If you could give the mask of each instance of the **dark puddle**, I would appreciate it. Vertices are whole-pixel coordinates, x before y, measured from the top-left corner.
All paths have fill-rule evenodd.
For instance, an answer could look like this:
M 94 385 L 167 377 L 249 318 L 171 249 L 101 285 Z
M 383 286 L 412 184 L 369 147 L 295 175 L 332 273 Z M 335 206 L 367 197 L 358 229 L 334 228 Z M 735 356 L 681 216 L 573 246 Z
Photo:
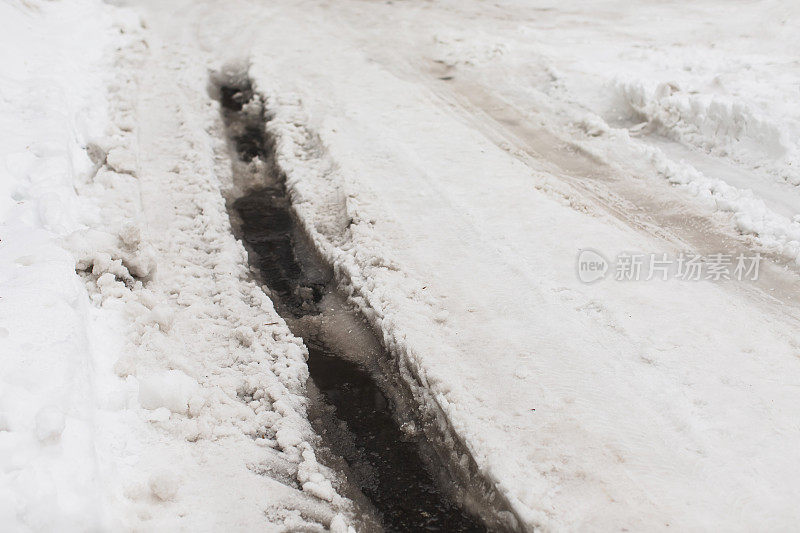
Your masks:
M 486 531 L 477 521 L 463 512 L 444 497 L 428 472 L 420 456 L 419 444 L 402 432 L 392 417 L 390 404 L 369 373 L 322 346 L 309 345 L 309 369 L 315 383 L 330 404 L 336 408 L 335 416 L 344 422 L 354 439 L 355 447 L 328 443 L 334 453 L 344 458 L 352 472 L 351 478 L 381 513 L 384 528 L 389 531 Z
M 258 105 L 256 115 L 249 103 L 258 101 L 249 85 L 244 82 L 237 85 L 222 85 L 218 87 L 226 128 L 239 159 L 234 165 L 234 171 L 261 172 L 260 185 L 247 191 L 232 204 L 232 218 L 248 250 L 251 262 L 258 270 L 278 311 L 296 335 L 303 337 L 309 352 L 310 391 L 318 392 L 323 404 L 312 407 L 311 419 L 334 463 L 338 460 L 349 483 L 368 499 L 379 515 L 380 527 L 365 521 L 366 529 L 382 528 L 387 531 L 487 531 L 482 524 L 451 501 L 442 490 L 441 473 L 436 477 L 429 472 L 434 456 L 418 431 L 402 431 L 400 421 L 409 416 L 400 412 L 393 391 L 382 390 L 379 385 L 395 378 L 379 375 L 377 360 L 389 358 L 366 323 L 338 295 L 330 273 L 311 248 L 295 222 L 286 190 L 270 159 L 271 152 L 264 126 L 266 118 Z

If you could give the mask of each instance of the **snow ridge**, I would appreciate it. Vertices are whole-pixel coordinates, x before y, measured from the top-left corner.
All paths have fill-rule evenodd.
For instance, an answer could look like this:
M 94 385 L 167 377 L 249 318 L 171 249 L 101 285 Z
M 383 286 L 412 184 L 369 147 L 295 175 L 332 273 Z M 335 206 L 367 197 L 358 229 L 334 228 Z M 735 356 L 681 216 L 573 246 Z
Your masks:
M 306 417 L 306 353 L 248 272 L 245 249 L 233 237 L 220 187 L 226 160 L 223 141 L 210 137 L 220 113 L 205 93 L 207 75 L 201 64 L 164 50 L 131 11 L 89 0 L 67 4 L 30 3 L 28 7 L 0 6 L 12 22 L 58 33 L 60 19 L 77 20 L 91 38 L 66 51 L 63 59 L 50 48 L 57 39 L 45 39 L 39 51 L 31 35 L 20 54 L 36 52 L 37 72 L 54 72 L 53 79 L 26 78 L 21 66 L 18 81 L 2 79 L 3 114 L 13 118 L 21 107 L 38 118 L 31 136 L 6 145 L 2 169 L 12 187 L 1 199 L 0 274 L 4 288 L 0 303 L 2 361 L 0 383 L 0 518 L 10 529 L 64 531 L 153 529 L 221 530 L 232 525 L 249 530 L 349 530 L 345 516 L 353 504 L 337 494 L 335 474 L 315 460 L 315 436 Z M 73 25 L 60 36 L 69 44 Z
M 149 78 L 140 81 L 139 109 L 139 163 L 134 173 L 144 206 L 145 236 L 157 254 L 158 271 L 149 275 L 152 280 L 130 290 L 120 281 L 97 282 L 102 297 L 112 287 L 115 305 L 123 307 L 131 322 L 129 348 L 114 367 L 118 375 L 138 385 L 137 403 L 145 410 L 141 415 L 157 435 L 148 437 L 148 452 L 134 472 L 126 493 L 140 509 L 153 499 L 175 501 L 179 509 L 139 512 L 140 519 L 172 527 L 177 519 L 201 528 L 220 527 L 236 522 L 246 524 L 248 528 L 328 526 L 345 523 L 335 510 L 349 508 L 349 502 L 338 496 L 331 484 L 332 473 L 316 461 L 312 445 L 315 437 L 305 416 L 304 386 L 307 376 L 305 347 L 290 334 L 262 289 L 251 279 L 243 246 L 233 238 L 219 183 L 218 144 L 207 135 L 219 113 L 202 92 L 185 100 L 168 83 L 177 74 L 185 88 L 203 87 L 204 72 L 165 60 L 164 52 L 156 46 L 147 60 Z M 149 491 L 139 490 L 141 470 L 152 472 L 148 481 Z M 239 486 L 236 491 L 220 492 L 219 479 Z M 158 71 L 161 64 L 169 65 L 168 70 Z M 177 108 L 165 103 L 165 95 Z M 193 513 L 181 519 L 189 508 Z
M 95 370 L 103 365 L 104 355 L 96 350 L 91 335 L 93 319 L 83 286 L 75 272 L 75 261 L 61 246 L 62 239 L 81 226 L 82 208 L 73 186 L 93 173 L 94 167 L 84 148 L 86 139 L 101 132 L 106 120 L 103 83 L 103 53 L 113 38 L 108 12 L 93 1 L 54 3 L 31 1 L 0 4 L 4 61 L 0 82 L 0 216 L 0 522 L 6 530 L 32 531 L 41 530 L 81 531 L 109 527 L 112 520 L 107 506 L 95 436 L 100 429 L 96 400 L 105 383 Z
M 406 339 L 407 334 L 393 321 L 391 304 L 379 287 L 400 286 L 408 293 L 410 305 L 418 305 L 429 310 L 429 302 L 421 301 L 423 285 L 401 269 L 379 245 L 379 238 L 371 232 L 371 222 L 359 215 L 357 198 L 344 195 L 342 184 L 345 178 L 331 159 L 319 137 L 306 126 L 308 122 L 301 100 L 292 94 L 274 92 L 255 75 L 253 86 L 264 98 L 269 117 L 266 128 L 274 143 L 274 163 L 283 175 L 292 201 L 292 207 L 306 233 L 317 249 L 332 267 L 339 285 L 347 292 L 349 301 L 355 305 L 380 335 L 385 348 L 395 357 L 398 372 L 415 401 L 424 421 L 422 429 L 450 470 L 449 475 L 460 484 L 460 497 L 467 508 L 476 513 L 490 526 L 524 531 L 528 525 L 520 517 L 526 514 L 524 507 L 509 494 L 503 491 L 490 471 L 479 463 L 469 443 L 458 435 L 451 407 L 443 394 L 435 392 L 431 386 L 436 378 L 427 374 L 423 362 Z M 258 71 L 251 68 L 252 75 Z

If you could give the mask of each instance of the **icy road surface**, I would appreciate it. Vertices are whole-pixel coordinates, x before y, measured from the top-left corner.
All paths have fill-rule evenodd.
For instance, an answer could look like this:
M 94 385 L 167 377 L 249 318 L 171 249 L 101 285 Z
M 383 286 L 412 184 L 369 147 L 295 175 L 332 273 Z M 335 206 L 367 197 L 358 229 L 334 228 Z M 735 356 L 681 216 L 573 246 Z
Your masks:
M 123 230 L 131 247 L 152 247 L 159 274 L 148 288 L 155 297 L 112 287 L 95 257 L 97 302 L 112 298 L 142 301 L 139 312 L 111 314 L 112 304 L 90 310 L 97 319 L 167 331 L 142 340 L 106 335 L 106 346 L 123 346 L 128 395 L 114 428 L 134 424 L 135 457 L 156 472 L 149 478 L 107 444 L 98 464 L 116 464 L 127 478 L 102 482 L 117 489 L 99 524 L 232 529 L 260 526 L 346 529 L 353 510 L 337 492 L 336 475 L 315 461 L 302 401 L 303 354 L 256 285 L 246 279 L 244 254 L 229 237 L 221 198 L 242 195 L 227 173 L 207 74 L 226 71 L 248 78 L 265 100 L 270 135 L 299 221 L 351 297 L 402 364 L 423 408 L 435 414 L 504 501 L 504 509 L 475 509 L 520 530 L 789 530 L 800 521 L 800 343 L 797 264 L 800 251 L 800 37 L 800 7 L 782 1 L 669 3 L 504 1 L 174 1 L 140 0 L 122 10 L 146 45 L 117 56 L 140 58 L 122 70 L 137 78 L 136 112 L 124 117 L 137 140 L 126 147 L 134 159 L 109 156 L 106 163 L 138 177 L 141 242 Z M 578 252 L 589 247 L 612 261 L 625 252 L 676 258 L 681 254 L 762 256 L 758 281 L 653 279 L 618 281 L 613 263 L 605 279 L 586 285 L 575 275 Z M 63 420 L 46 409 L 36 427 L 6 413 L 10 430 L 41 432 L 35 455 L 47 456 Z M 41 497 L 28 476 L 9 516 L 36 530 Z M 181 459 L 183 485 L 162 473 L 160 445 Z M 5 382 L 0 380 L 0 414 L 24 404 Z M 17 343 L 9 354 L 26 352 L 24 335 L 3 324 L 0 335 Z M 66 238 L 80 223 L 45 224 L 38 231 Z M 25 194 L 9 189 L 2 203 L 4 222 Z M 3 259 L 4 273 L 34 259 L 22 251 Z M 21 484 L 10 459 L 1 489 Z M 127 261 L 147 278 L 147 252 Z M 3 117 L 13 117 L 12 90 L 3 93 Z M 158 394 L 159 385 L 186 391 L 177 400 Z M 47 39 L 18 52 L 45 56 Z M 3 362 L 29 378 L 43 369 Z M 91 413 L 89 392 L 72 413 Z M 12 175 L 23 159 L 2 154 Z M 40 213 L 55 213 L 31 188 Z M 3 321 L 15 309 L 3 294 Z M 222 471 L 231 478 L 223 487 L 214 482 Z M 19 224 L 41 225 L 26 214 Z M 119 8 L 101 7 L 113 20 Z M 84 31 L 101 31 L 104 18 Z M 101 384 L 117 379 L 108 368 Z M 236 335 L 222 341 L 227 324 Z M 66 480 L 55 492 L 70 493 Z

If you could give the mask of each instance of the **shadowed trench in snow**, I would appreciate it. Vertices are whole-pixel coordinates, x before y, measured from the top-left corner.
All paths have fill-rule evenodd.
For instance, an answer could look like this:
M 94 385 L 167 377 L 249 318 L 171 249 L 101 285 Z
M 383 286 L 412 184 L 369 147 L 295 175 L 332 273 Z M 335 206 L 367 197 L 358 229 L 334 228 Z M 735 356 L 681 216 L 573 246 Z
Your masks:
M 446 479 L 421 431 L 415 428 L 415 417 L 404 408 L 411 400 L 399 398 L 398 376 L 386 376 L 383 362 L 391 359 L 366 321 L 348 305 L 337 289 L 329 268 L 321 261 L 296 222 L 285 186 L 271 159 L 270 140 L 266 133 L 263 107 L 247 80 L 241 77 L 234 84 L 216 83 L 216 95 L 220 100 L 227 135 L 234 155 L 234 180 L 246 184 L 241 195 L 228 205 L 234 229 L 247 248 L 250 259 L 275 306 L 294 334 L 302 338 L 308 349 L 310 420 L 323 442 L 322 461 L 342 473 L 348 485 L 340 491 L 353 499 L 359 511 L 377 516 L 372 522 L 367 517 L 361 525 L 366 530 L 382 528 L 387 531 L 486 531 L 485 526 L 455 503 L 449 494 L 457 492 L 453 482 Z

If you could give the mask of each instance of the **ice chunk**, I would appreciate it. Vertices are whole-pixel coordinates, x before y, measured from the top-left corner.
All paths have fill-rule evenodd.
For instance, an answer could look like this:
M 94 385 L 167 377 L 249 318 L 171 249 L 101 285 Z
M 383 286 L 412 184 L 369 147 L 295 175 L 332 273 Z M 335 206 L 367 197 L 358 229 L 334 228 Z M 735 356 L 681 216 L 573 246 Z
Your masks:
M 187 414 L 190 403 L 199 391 L 199 385 L 195 380 L 179 370 L 170 370 L 161 373 L 144 376 L 139 381 L 139 402 L 143 408 L 153 410 L 163 407 L 175 413 Z

